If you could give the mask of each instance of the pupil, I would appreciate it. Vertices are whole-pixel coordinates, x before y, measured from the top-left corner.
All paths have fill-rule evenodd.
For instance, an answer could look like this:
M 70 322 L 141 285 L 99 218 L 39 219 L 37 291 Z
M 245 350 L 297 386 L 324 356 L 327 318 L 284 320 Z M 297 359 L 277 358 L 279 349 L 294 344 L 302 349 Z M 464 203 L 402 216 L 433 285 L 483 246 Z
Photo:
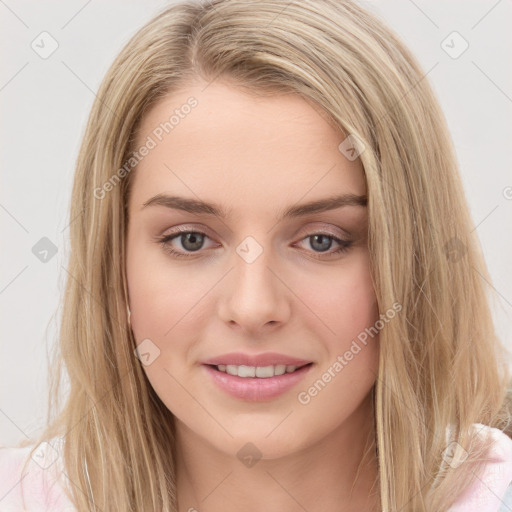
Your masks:
M 187 233 L 182 235 L 181 236 L 181 241 L 183 246 L 186 250 L 193 251 L 199 250 L 203 244 L 203 239 L 201 234 L 197 233 Z
M 324 243 L 319 244 L 320 246 L 319 250 L 324 251 L 329 249 L 332 243 L 332 239 L 329 237 L 325 235 L 313 235 L 309 238 L 313 240 L 311 244 L 313 248 L 315 248 L 315 244 L 319 239 L 324 241 Z

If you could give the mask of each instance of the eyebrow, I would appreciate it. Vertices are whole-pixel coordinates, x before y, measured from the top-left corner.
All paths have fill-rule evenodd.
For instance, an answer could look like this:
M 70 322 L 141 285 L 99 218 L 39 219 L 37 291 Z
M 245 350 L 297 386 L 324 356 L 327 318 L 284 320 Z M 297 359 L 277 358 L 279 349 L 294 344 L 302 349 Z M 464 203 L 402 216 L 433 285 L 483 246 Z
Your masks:
M 315 213 L 319 213 L 347 206 L 354 206 L 367 207 L 367 196 L 363 195 L 347 194 L 340 195 L 314 201 L 297 205 L 293 205 L 281 212 L 279 220 L 299 217 Z M 171 196 L 163 194 L 158 194 L 143 203 L 142 209 L 151 206 L 157 205 L 172 209 L 176 209 L 195 214 L 202 214 L 216 216 L 223 219 L 229 218 L 231 214 L 232 209 L 227 209 L 215 204 L 198 200 L 175 196 Z

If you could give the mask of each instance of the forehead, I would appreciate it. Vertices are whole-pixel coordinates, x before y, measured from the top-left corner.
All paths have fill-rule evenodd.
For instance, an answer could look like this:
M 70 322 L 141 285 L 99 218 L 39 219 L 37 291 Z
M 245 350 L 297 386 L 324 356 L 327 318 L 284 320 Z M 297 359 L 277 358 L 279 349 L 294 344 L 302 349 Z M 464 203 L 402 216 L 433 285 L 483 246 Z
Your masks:
M 337 148 L 346 136 L 328 121 L 325 113 L 317 106 L 295 94 L 282 94 L 271 96 L 259 96 L 221 82 L 215 81 L 205 88 L 205 84 L 196 84 L 162 98 L 144 117 L 137 133 L 137 148 L 146 143 L 153 148 L 140 160 L 134 172 L 131 197 L 135 207 L 140 206 L 149 196 L 159 193 L 175 193 L 217 202 L 224 198 L 236 210 L 237 201 L 241 207 L 250 200 L 253 207 L 268 207 L 272 203 L 315 198 L 336 193 L 365 194 L 367 189 L 360 160 L 350 161 Z

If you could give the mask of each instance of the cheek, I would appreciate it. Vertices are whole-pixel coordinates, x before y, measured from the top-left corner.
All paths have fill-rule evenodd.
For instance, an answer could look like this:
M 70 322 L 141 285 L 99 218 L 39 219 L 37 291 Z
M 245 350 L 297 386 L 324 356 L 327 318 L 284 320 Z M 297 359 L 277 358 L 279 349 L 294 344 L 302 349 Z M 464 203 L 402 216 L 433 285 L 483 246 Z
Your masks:
M 379 318 L 379 312 L 366 258 L 361 258 L 339 273 L 336 282 L 324 287 L 324 294 L 316 287 L 309 287 L 315 292 L 308 297 L 316 307 L 315 311 L 322 321 L 316 320 L 316 333 L 322 327 L 325 356 L 314 376 L 304 382 L 297 393 L 298 418 L 303 422 L 302 426 L 305 432 L 311 432 L 316 436 L 324 435 L 341 424 L 358 409 L 363 401 L 369 394 L 377 376 L 379 360 L 379 333 L 372 330 Z
M 171 262 L 169 257 L 162 248 L 142 244 L 129 244 L 126 269 L 132 319 L 132 327 L 136 340 L 148 337 L 152 337 L 162 342 L 168 337 L 183 323 L 189 322 L 191 317 L 196 317 L 195 309 L 201 310 L 199 303 L 208 288 L 203 279 L 198 279 L 193 266 L 177 265 Z
M 330 353 L 334 352 L 338 353 L 346 350 L 351 346 L 351 341 L 367 329 L 375 324 L 379 317 L 377 301 L 370 273 L 369 258 L 366 250 L 361 250 L 353 258 L 340 262 L 339 266 L 326 268 L 308 278 L 304 273 L 295 285 L 300 288 L 300 295 L 313 314 L 307 316 L 316 326 L 313 330 L 318 333 L 325 342 Z
M 142 368 L 156 393 L 172 412 L 190 409 L 190 397 L 181 383 L 186 382 L 184 374 L 186 368 L 185 364 L 192 338 L 204 314 L 199 300 L 206 290 L 206 282 L 193 278 L 191 265 L 188 269 L 169 264 L 162 250 L 162 255 L 139 244 L 128 247 L 126 271 L 130 301 L 132 332 L 137 346 L 145 347 L 144 352 L 150 352 L 150 364 L 143 364 Z
M 379 334 L 375 327 L 379 317 L 378 306 L 370 272 L 370 262 L 367 250 L 361 250 L 357 256 L 330 270 L 330 274 L 320 275 L 314 279 L 302 280 L 301 296 L 307 297 L 306 301 L 315 314 L 306 316 L 311 322 L 308 328 L 310 332 L 319 333 L 325 356 L 322 360 L 317 374 L 301 387 L 303 400 L 299 399 L 301 409 L 307 403 L 304 414 L 325 414 L 326 410 L 332 410 L 332 418 L 326 423 L 342 421 L 352 412 L 369 392 L 375 381 L 378 372 L 379 358 Z
M 212 305 L 208 298 L 208 293 L 220 278 L 212 272 L 201 272 L 199 279 L 197 265 L 177 264 L 160 248 L 148 247 L 141 243 L 132 245 L 128 244 L 128 253 L 126 267 L 131 313 L 131 325 L 136 345 L 143 343 L 149 347 L 149 352 L 157 355 L 150 364 L 142 366 L 154 389 L 171 410 L 190 403 L 190 397 L 179 383 L 187 380 L 186 373 L 193 362 L 191 352 L 200 338 L 211 315 Z M 172 397 L 172 404 L 165 401 Z

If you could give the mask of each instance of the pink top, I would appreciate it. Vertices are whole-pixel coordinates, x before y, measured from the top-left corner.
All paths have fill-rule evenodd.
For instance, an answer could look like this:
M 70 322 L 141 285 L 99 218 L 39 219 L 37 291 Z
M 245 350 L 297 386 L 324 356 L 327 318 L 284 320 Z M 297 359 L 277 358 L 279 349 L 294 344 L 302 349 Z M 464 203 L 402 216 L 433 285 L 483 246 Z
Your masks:
M 489 431 L 494 441 L 488 455 L 488 461 L 483 467 L 475 480 L 474 484 L 465 491 L 447 512 L 497 512 L 512 511 L 512 494 L 506 491 L 512 481 L 512 439 L 498 429 L 492 428 L 478 423 L 473 425 L 479 431 L 484 432 Z
M 71 503 L 67 497 L 64 490 L 68 478 L 62 470 L 62 456 L 63 438 L 57 437 L 47 442 L 40 443 L 22 474 L 23 465 L 34 445 L 21 448 L 0 447 L 0 512 L 20 512 L 24 511 L 35 512 L 49 511 L 56 512 L 76 512 L 76 508 Z
M 59 512 L 77 512 L 65 494 L 64 489 L 67 482 L 67 476 L 62 470 L 62 438 L 54 438 L 48 443 L 42 443 L 27 466 L 26 471 L 22 477 L 22 465 L 32 446 L 21 448 L 0 447 L 0 512 L 40 512 L 44 511 Z M 505 495 L 507 488 L 512 481 L 512 440 L 500 430 L 475 423 L 478 430 L 490 430 L 495 441 L 489 453 L 489 460 L 483 467 L 474 485 L 461 495 L 448 512 L 496 512 L 512 510 L 512 495 L 508 493 L 505 501 Z M 21 489 L 23 485 L 25 509 L 23 505 Z

